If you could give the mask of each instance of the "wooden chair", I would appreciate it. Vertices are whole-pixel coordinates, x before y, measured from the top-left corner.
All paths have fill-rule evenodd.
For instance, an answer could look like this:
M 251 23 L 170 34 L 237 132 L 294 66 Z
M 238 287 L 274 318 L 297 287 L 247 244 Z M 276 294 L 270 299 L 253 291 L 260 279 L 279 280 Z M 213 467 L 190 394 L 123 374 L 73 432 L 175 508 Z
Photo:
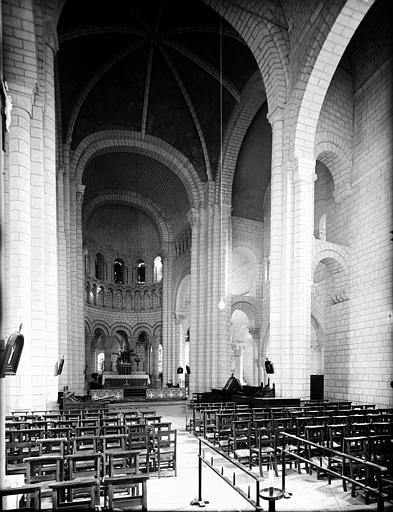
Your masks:
M 156 464 L 159 479 L 161 476 L 161 471 L 166 470 L 173 471 L 176 478 L 177 474 L 177 430 L 166 430 L 164 431 L 160 431 L 154 434 L 153 439 L 153 449 L 156 454 Z
M 0 488 L 0 504 L 4 498 L 8 496 L 19 495 L 24 495 L 24 500 L 29 503 L 29 506 L 23 508 L 19 507 L 15 509 L 7 509 L 8 512 L 12 512 L 17 510 L 32 511 L 41 511 L 41 485 L 37 484 L 25 484 L 25 485 L 14 487 L 6 487 Z
M 344 437 L 344 452 L 357 458 L 367 460 L 369 452 L 368 443 L 368 437 L 364 436 Z M 352 479 L 367 484 L 369 480 L 369 472 L 368 467 L 350 459 L 347 459 L 344 463 L 343 474 L 349 474 Z M 354 497 L 356 493 L 356 484 L 352 483 L 351 488 L 351 496 Z M 365 495 L 366 504 L 368 504 L 369 498 L 369 492 L 366 490 Z
M 103 478 L 105 506 L 109 510 L 129 509 L 130 507 L 141 506 L 142 512 L 147 512 L 147 481 L 150 476 L 138 474 L 139 475 L 130 475 L 110 477 L 106 476 Z M 124 491 L 127 491 L 126 496 Z
M 21 474 L 25 474 L 27 469 L 27 464 L 24 460 L 29 457 L 36 456 L 39 454 L 38 447 L 34 442 L 27 441 L 23 442 L 6 442 L 6 475 Z
M 234 458 L 242 463 L 246 461 L 251 469 L 252 462 L 251 441 L 251 429 L 249 420 L 234 420 L 232 423 L 232 432 L 228 439 L 229 440 L 228 449 L 228 453 L 232 453 Z
M 75 427 L 75 436 L 78 437 L 89 436 L 93 436 L 98 437 L 100 433 L 100 427 L 96 426 L 77 426 L 79 427 Z
M 314 443 L 320 446 L 321 448 L 316 447 L 311 445 L 307 443 L 306 448 L 307 459 L 311 462 L 318 464 L 318 468 L 315 469 L 317 475 L 317 479 L 319 479 L 320 475 L 324 468 L 328 468 L 328 460 L 322 448 L 327 446 L 326 433 L 326 429 L 325 425 L 307 425 L 305 428 L 305 436 L 306 440 Z M 308 465 L 308 471 L 310 475 L 315 467 Z
M 127 434 L 127 430 L 128 430 L 126 425 L 122 425 L 118 424 L 120 425 L 106 425 L 102 426 L 100 430 L 101 436 L 113 435 L 115 436 L 123 434 Z
M 213 443 L 217 445 L 222 451 L 229 452 L 229 438 L 232 432 L 232 423 L 234 419 L 234 413 L 222 412 L 216 414 L 216 426 L 215 424 Z
M 282 417 L 278 418 L 275 418 L 273 422 L 273 428 L 276 435 L 275 448 L 277 455 L 277 460 L 280 461 L 281 457 L 282 450 L 284 446 L 284 432 L 291 434 L 296 435 L 297 433 L 296 421 L 289 417 Z M 285 444 L 285 449 L 290 452 L 298 454 L 302 449 L 302 445 L 295 441 L 290 440 L 290 438 L 287 438 Z M 287 454 L 286 460 L 289 464 L 291 468 L 292 466 L 293 459 Z M 298 471 L 300 472 L 300 465 L 295 461 L 298 467 Z
M 128 437 L 128 448 L 131 450 L 137 450 L 139 453 L 139 468 L 147 473 L 149 473 L 151 465 L 155 466 L 155 462 L 157 455 L 154 451 L 153 442 L 149 431 L 146 426 L 138 425 L 139 428 L 129 432 Z
M 37 444 L 39 451 L 39 456 L 51 454 L 49 455 L 59 455 L 62 457 L 67 453 L 68 447 L 68 441 L 64 438 L 46 438 L 44 439 L 38 439 L 35 443 Z
M 98 436 L 89 436 L 85 435 L 83 436 L 79 436 L 70 438 L 70 450 L 71 454 L 95 453 L 98 451 Z
M 26 465 L 26 484 L 40 484 L 42 497 L 46 497 L 52 495 L 49 486 L 50 484 L 64 480 L 64 460 L 62 455 L 44 455 L 40 456 L 28 457 L 25 459 Z M 31 495 L 26 495 L 27 506 L 30 506 Z
M 103 470 L 104 468 L 104 475 L 109 473 L 108 467 L 109 463 L 109 454 L 113 453 L 125 451 L 127 447 L 128 434 L 119 434 L 113 435 L 109 434 L 107 435 L 99 436 L 102 444 L 102 451 L 104 463 Z
M 252 457 L 258 464 L 260 476 L 263 476 L 263 465 L 265 464 L 269 468 L 271 463 L 277 477 L 278 475 L 276 441 L 275 429 L 262 427 L 255 431 L 256 437 L 256 444 L 251 449 Z
M 100 421 L 99 417 L 93 417 L 89 418 L 81 418 L 79 419 L 77 427 L 75 427 L 75 429 L 79 427 L 88 427 L 99 428 L 100 426 Z
M 86 478 L 79 478 L 75 480 L 69 480 L 53 483 L 49 485 L 52 493 L 52 510 L 54 511 L 66 509 L 73 510 L 95 510 L 100 504 L 100 479 L 92 477 L 88 477 Z

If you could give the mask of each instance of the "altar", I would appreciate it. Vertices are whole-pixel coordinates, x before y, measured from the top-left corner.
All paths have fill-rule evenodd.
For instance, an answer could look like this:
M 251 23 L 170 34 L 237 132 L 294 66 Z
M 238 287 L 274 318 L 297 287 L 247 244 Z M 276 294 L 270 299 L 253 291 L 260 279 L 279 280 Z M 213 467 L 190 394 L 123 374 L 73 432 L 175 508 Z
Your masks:
M 110 373 L 104 372 L 102 381 L 105 388 L 109 388 L 140 387 L 145 387 L 150 385 L 150 379 L 149 375 L 145 374 L 137 374 L 139 373 L 131 374 L 124 374 Z
M 150 376 L 142 371 L 137 371 L 130 373 L 121 373 L 106 371 L 102 375 L 103 391 L 110 393 L 116 391 L 117 395 L 119 390 L 123 398 L 142 396 L 145 397 L 146 390 L 150 384 Z

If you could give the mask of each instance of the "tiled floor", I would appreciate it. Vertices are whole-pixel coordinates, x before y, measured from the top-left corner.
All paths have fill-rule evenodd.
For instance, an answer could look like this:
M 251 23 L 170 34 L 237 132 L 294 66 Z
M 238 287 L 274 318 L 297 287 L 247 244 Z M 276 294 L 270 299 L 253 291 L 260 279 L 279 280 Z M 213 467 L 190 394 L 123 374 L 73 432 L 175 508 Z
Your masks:
M 178 477 L 163 477 L 159 479 L 153 476 L 148 483 L 148 505 L 149 511 L 196 511 L 201 508 L 197 505 L 190 505 L 198 496 L 198 440 L 191 434 L 185 430 L 185 405 L 171 404 L 169 405 L 149 405 L 156 410 L 166 420 L 172 421 L 174 428 L 178 428 Z M 377 510 L 376 502 L 366 506 L 361 496 L 351 497 L 350 492 L 343 492 L 340 480 L 333 480 L 330 486 L 325 479 L 317 480 L 315 475 L 299 474 L 293 470 L 289 470 L 286 482 L 286 491 L 293 495 L 289 498 L 276 501 L 276 511 L 373 511 Z M 210 502 L 205 505 L 204 510 L 213 512 L 250 511 L 255 509 L 223 480 L 210 469 L 204 465 L 202 472 L 202 499 Z M 223 468 L 224 475 L 233 480 L 233 469 L 225 462 L 215 457 L 213 462 L 219 469 Z M 247 494 L 248 486 L 252 483 L 249 478 L 237 476 L 236 482 Z M 385 511 L 393 511 L 393 503 L 385 502 Z M 281 470 L 275 481 L 275 485 L 280 488 L 281 480 Z M 262 510 L 268 510 L 268 502 L 261 501 Z M 255 497 L 254 486 L 250 485 L 251 498 Z M 206 452 L 207 457 L 210 461 L 210 456 Z

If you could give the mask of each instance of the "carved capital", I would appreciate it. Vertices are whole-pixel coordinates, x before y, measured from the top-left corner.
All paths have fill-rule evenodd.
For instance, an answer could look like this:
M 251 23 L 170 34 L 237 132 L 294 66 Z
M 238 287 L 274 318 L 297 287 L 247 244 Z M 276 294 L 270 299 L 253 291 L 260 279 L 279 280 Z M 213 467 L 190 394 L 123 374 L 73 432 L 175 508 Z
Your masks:
M 76 187 L 76 199 L 77 203 L 82 203 L 83 198 L 85 190 L 85 185 L 79 184 L 77 184 Z
M 200 219 L 200 215 L 199 211 L 195 208 L 191 208 L 187 214 L 187 219 L 191 227 L 199 223 Z
M 266 116 L 269 122 L 272 126 L 277 122 L 283 121 L 284 115 L 284 111 L 282 107 L 278 106 L 272 111 L 268 110 L 267 116 Z
M 317 176 L 315 170 L 316 160 L 313 158 L 307 158 L 296 158 L 295 163 L 293 174 L 294 179 L 295 183 L 300 182 L 305 182 L 311 184 L 316 180 Z
M 174 316 L 176 324 L 181 324 L 181 323 L 186 317 L 187 316 L 183 313 L 178 312 L 174 312 Z

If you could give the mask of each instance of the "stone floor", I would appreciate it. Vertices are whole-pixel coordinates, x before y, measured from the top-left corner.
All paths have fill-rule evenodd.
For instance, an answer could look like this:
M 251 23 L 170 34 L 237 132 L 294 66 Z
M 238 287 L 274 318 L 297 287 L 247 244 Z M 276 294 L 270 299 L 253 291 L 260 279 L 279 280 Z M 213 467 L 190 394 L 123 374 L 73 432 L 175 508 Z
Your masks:
M 149 405 L 159 414 L 163 416 L 163 420 L 172 421 L 174 428 L 178 428 L 178 472 L 177 477 L 163 477 L 159 479 L 153 476 L 148 483 L 148 511 L 195 511 L 201 508 L 197 505 L 191 505 L 191 501 L 195 500 L 198 496 L 198 439 L 185 430 L 186 420 L 184 405 L 176 404 L 163 405 Z M 340 480 L 335 479 L 330 486 L 325 479 L 317 480 L 315 475 L 299 474 L 294 470 L 288 470 L 285 490 L 293 495 L 288 499 L 282 499 L 276 502 L 277 511 L 371 511 L 378 510 L 375 502 L 365 505 L 361 496 L 351 497 L 350 492 L 343 492 Z M 202 470 L 202 499 L 208 501 L 204 508 L 207 511 L 218 512 L 247 511 L 256 510 L 223 480 L 205 465 Z M 250 484 L 251 497 L 255 497 L 255 491 L 250 478 L 237 476 L 237 483 L 246 493 Z M 233 478 L 233 472 L 228 463 L 215 457 L 214 462 L 219 468 L 223 467 L 224 475 Z M 385 511 L 393 511 L 393 502 L 385 502 Z M 275 486 L 281 487 L 281 471 L 279 471 L 279 477 L 275 479 Z M 268 510 L 268 502 L 261 501 L 262 510 Z

